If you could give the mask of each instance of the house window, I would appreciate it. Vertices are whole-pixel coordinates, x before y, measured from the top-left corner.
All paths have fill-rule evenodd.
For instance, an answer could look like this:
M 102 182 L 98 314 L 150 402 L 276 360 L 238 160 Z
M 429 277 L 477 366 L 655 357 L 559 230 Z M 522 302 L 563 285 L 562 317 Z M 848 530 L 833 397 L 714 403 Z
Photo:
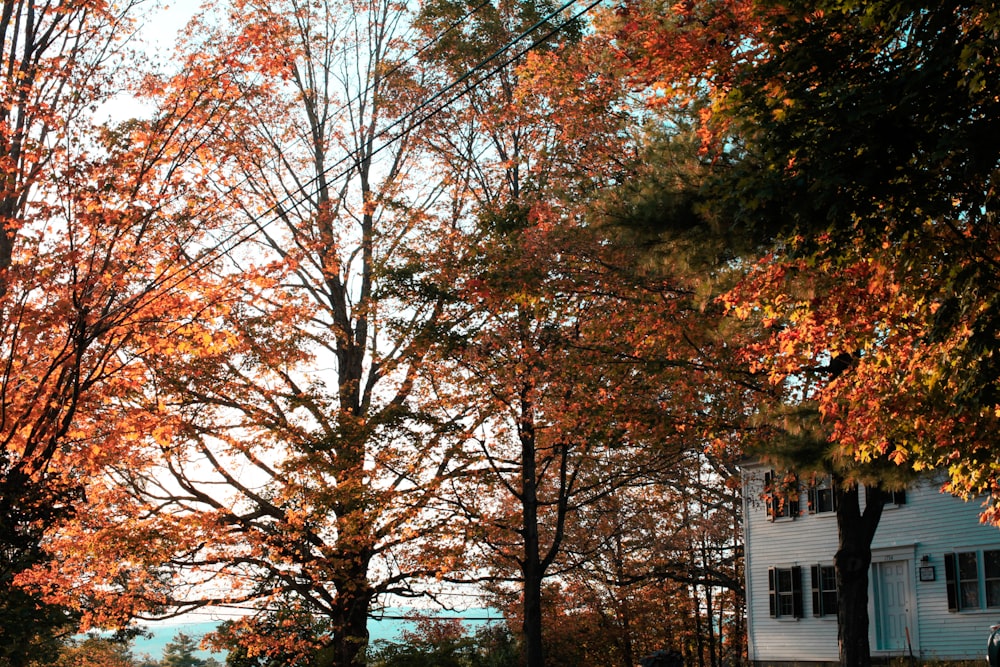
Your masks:
M 975 610 L 983 608 L 983 600 L 986 608 L 1000 607 L 1000 550 L 986 550 L 949 553 L 944 554 L 948 604 L 949 611 Z
M 987 607 L 1000 607 L 1000 550 L 983 551 L 984 559 L 984 566 L 986 601 Z
M 836 574 L 834 566 L 814 565 L 810 567 L 811 573 L 813 616 L 819 617 L 837 614 L 837 597 Z
M 808 513 L 830 513 L 836 511 L 836 500 L 831 475 L 821 476 L 816 476 L 808 488 Z
M 802 581 L 801 567 L 796 567 L 786 568 L 772 568 L 768 570 L 769 584 L 769 598 L 770 616 L 777 618 L 787 617 L 794 618 L 803 618 Z
M 780 475 L 772 471 L 765 473 L 764 493 L 767 507 L 767 514 L 771 520 L 779 518 L 793 518 L 799 515 L 799 502 L 798 477 L 792 473 Z
M 960 609 L 979 608 L 978 560 L 976 552 L 963 552 L 957 554 L 958 575 L 957 582 Z
M 889 492 L 885 505 L 893 504 L 891 505 L 902 505 L 906 504 L 906 491 L 905 490 L 898 490 Z
M 903 490 L 889 491 L 884 491 L 885 495 L 884 506 L 897 506 L 906 504 L 906 492 L 904 488 Z M 868 494 L 868 490 L 867 486 L 865 490 L 866 494 L 866 504 L 867 504 L 869 495 Z

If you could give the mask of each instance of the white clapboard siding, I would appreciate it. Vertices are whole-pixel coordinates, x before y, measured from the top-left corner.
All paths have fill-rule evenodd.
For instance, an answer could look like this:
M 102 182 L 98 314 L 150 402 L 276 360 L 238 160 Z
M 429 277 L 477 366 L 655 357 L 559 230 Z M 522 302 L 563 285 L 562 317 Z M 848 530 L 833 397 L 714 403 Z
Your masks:
M 764 474 L 769 468 L 748 466 L 744 471 L 746 510 L 745 515 L 747 588 L 751 661 L 835 661 L 838 657 L 836 616 L 813 617 L 809 570 L 814 564 L 832 565 L 837 546 L 836 517 L 832 514 L 807 514 L 805 496 L 800 499 L 801 511 L 797 517 L 769 520 L 763 499 Z M 768 568 L 798 566 L 802 567 L 803 619 L 770 618 L 768 594 Z
M 750 464 L 744 467 L 745 502 L 746 576 L 748 603 L 748 634 L 750 659 L 760 664 L 788 662 L 835 662 L 838 658 L 836 615 L 814 617 L 811 592 L 810 567 L 817 564 L 832 565 L 837 546 L 836 518 L 832 513 L 808 514 L 805 490 L 800 499 L 801 510 L 798 517 L 770 520 L 762 497 L 766 467 Z M 982 659 L 989 627 L 1000 622 L 1000 608 L 958 612 L 948 611 L 944 558 L 946 552 L 1000 549 L 1000 529 L 978 523 L 979 502 L 966 503 L 940 492 L 940 479 L 921 481 L 907 490 L 906 504 L 886 507 L 873 544 L 873 563 L 897 559 L 907 560 L 911 577 L 911 601 L 917 608 L 911 612 L 910 645 L 917 657 L 932 659 Z M 772 618 L 769 611 L 768 569 L 801 566 L 802 570 L 803 618 Z M 874 589 L 870 590 L 873 654 L 894 655 L 901 651 L 880 652 L 876 643 Z M 919 567 L 934 567 L 934 581 L 919 581 Z
M 943 659 L 984 659 L 989 626 L 1000 623 L 1000 608 L 957 612 L 948 611 L 944 558 L 945 552 L 995 550 L 1000 548 L 1000 529 L 980 523 L 978 517 L 981 510 L 979 501 L 964 502 L 940 491 L 941 479 L 928 479 L 912 486 L 907 493 L 907 504 L 885 510 L 873 543 L 873 550 L 877 559 L 879 548 L 913 543 L 916 561 L 914 570 L 917 611 L 917 627 L 920 657 Z M 919 581 L 919 571 L 924 555 L 928 558 L 926 565 L 934 568 L 935 581 Z

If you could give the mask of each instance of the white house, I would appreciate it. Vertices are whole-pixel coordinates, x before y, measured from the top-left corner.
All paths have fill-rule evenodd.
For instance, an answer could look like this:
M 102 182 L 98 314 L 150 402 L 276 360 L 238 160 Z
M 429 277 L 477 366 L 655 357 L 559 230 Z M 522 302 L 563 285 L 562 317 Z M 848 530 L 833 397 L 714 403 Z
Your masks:
M 895 495 L 891 504 L 886 505 L 874 540 L 869 592 L 870 639 L 873 657 L 913 656 L 921 660 L 976 660 L 984 664 L 989 627 L 1000 622 L 1000 529 L 978 523 L 979 503 L 967 503 L 940 492 L 940 480 L 927 479 Z M 745 557 L 749 659 L 756 666 L 786 667 L 791 663 L 834 663 L 838 661 L 836 594 L 833 560 L 838 541 L 833 495 L 827 480 L 814 483 L 782 475 L 779 479 L 767 466 L 747 465 L 743 469 L 745 492 Z M 799 489 L 798 502 L 769 502 L 764 493 L 774 480 Z

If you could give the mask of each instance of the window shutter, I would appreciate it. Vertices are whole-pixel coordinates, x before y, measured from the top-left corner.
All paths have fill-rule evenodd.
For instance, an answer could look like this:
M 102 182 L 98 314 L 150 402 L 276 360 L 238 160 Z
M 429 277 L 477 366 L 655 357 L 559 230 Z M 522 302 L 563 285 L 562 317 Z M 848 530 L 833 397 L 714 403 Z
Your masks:
M 789 504 L 789 516 L 793 518 L 799 516 L 800 512 L 800 504 L 798 495 L 797 494 L 794 500 L 790 498 L 786 499 Z M 796 477 L 796 486 L 798 489 L 798 480 Z
M 764 476 L 764 490 L 767 516 L 772 522 L 775 517 L 774 491 L 772 487 L 773 481 L 773 472 L 766 472 Z M 772 617 L 776 614 L 772 613 Z
M 776 572 L 774 568 L 770 568 L 768 571 L 769 597 L 769 609 L 771 617 L 778 617 L 778 611 L 779 609 L 777 597 L 777 584 L 776 580 L 777 576 Z
M 945 553 L 944 558 L 946 583 L 948 607 L 949 611 L 956 612 L 960 610 L 960 601 L 958 579 L 958 572 L 956 564 L 956 558 L 954 553 Z
M 792 586 L 793 602 L 794 618 L 803 618 L 803 602 L 802 579 L 802 568 L 798 566 L 792 568 Z
M 816 488 L 814 484 L 810 484 L 808 487 L 808 503 L 807 510 L 809 514 L 817 513 L 818 501 L 818 497 Z
M 822 604 L 821 571 L 819 565 L 811 565 L 810 569 L 812 600 L 812 616 L 817 617 L 822 616 L 824 612 Z

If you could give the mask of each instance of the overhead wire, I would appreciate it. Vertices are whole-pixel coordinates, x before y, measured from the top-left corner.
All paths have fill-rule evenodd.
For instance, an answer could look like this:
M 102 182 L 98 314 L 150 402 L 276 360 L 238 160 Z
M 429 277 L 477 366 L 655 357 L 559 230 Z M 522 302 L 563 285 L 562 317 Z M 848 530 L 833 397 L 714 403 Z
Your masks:
M 605 0 L 594 0 L 568 20 L 554 27 L 510 58 L 465 87 L 418 121 L 412 126 L 371 151 L 366 157 L 378 154 L 403 136 L 441 112 L 453 102 L 471 91 L 480 84 L 533 49 L 541 45 L 556 33 Z M 525 36 L 546 23 L 548 19 L 560 13 L 580 0 L 569 0 L 563 5 L 544 18 L 506 45 L 490 56 L 464 75 L 428 100 L 417 107 L 414 111 L 421 111 L 431 103 L 467 79 L 478 70 L 510 49 Z M 349 155 L 331 166 L 331 170 L 348 159 Z M 350 171 L 343 171 L 336 174 L 335 179 L 350 173 Z M 397 121 L 386 128 L 387 132 L 400 123 Z
M 441 104 L 365 155 L 371 157 L 381 152 L 445 109 L 449 105 L 481 84 L 492 76 L 547 40 L 603 1 L 593 0 L 569 19 L 556 25 L 522 49 L 470 83 L 466 82 L 551 20 L 580 0 L 568 0 L 499 48 L 462 75 L 426 100 L 378 132 L 372 139 L 383 139 L 389 133 L 417 115 L 464 83 L 464 87 Z M 281 218 L 277 213 L 285 203 L 292 202 L 292 209 L 301 204 L 303 200 L 293 201 L 294 195 L 306 195 L 308 188 L 316 186 L 320 180 L 348 161 L 358 159 L 364 149 L 360 148 L 351 151 L 288 194 L 225 236 L 211 247 L 204 249 L 200 255 L 178 268 L 171 278 L 179 277 L 182 272 L 192 275 L 195 271 L 243 244 Z M 431 41 L 426 48 L 466 20 L 474 11 L 470 11 Z M 331 180 L 336 180 L 350 174 L 355 169 L 353 165 L 336 174 Z M 230 188 L 229 193 L 248 181 L 248 176 Z M 484 2 L 476 6 L 475 11 L 488 4 Z M 181 276 L 178 280 L 183 281 L 186 276 Z M 274 216 L 267 220 L 262 220 L 269 216 Z
M 381 75 L 381 80 L 385 81 L 459 27 L 486 6 L 493 0 L 482 0 L 453 21 L 444 29 L 425 42 L 415 51 Z M 149 296 L 171 279 L 181 274 L 180 282 L 193 273 L 190 269 L 196 270 L 216 258 L 210 256 L 207 263 L 190 259 L 178 267 L 176 272 L 167 276 L 160 276 L 139 292 L 138 297 Z M 260 221 L 252 218 L 249 222 L 202 251 L 198 260 L 217 252 L 248 229 L 257 225 L 255 232 L 264 228 L 256 223 Z M 189 214 L 194 217 L 214 206 L 219 199 L 232 194 L 238 188 L 252 180 L 252 176 L 246 175 L 224 190 L 225 192 L 208 204 L 203 205 L 200 210 Z M 377 83 L 372 80 L 364 90 L 360 91 L 331 112 L 331 116 L 341 113 L 351 105 L 362 100 Z M 279 205 L 297 193 L 304 193 L 305 189 L 318 180 L 318 175 L 287 195 L 257 217 L 273 213 Z M 120 306 L 119 311 L 135 305 L 135 299 L 127 301 Z M 252 235 L 237 241 L 231 249 L 249 240 Z M 272 162 L 278 161 L 280 156 L 272 157 Z
M 404 129 L 364 155 L 372 158 L 444 110 L 455 101 L 473 90 L 494 75 L 540 45 L 604 0 L 593 0 L 567 20 L 554 26 L 520 50 L 479 76 L 478 75 L 555 17 L 579 1 L 567 1 L 509 41 L 454 81 L 380 131 L 374 138 L 381 140 L 403 124 Z M 295 194 L 306 195 L 308 188 L 316 185 L 320 178 L 333 174 L 334 170 L 350 160 L 356 160 L 363 149 L 355 149 L 265 210 L 211 246 L 204 249 L 199 255 L 184 262 L 173 273 L 161 275 L 140 292 L 139 296 L 154 297 L 152 286 L 167 287 L 172 280 L 175 286 L 207 264 L 247 241 L 255 234 L 281 218 L 276 216 L 268 220 L 263 219 L 277 212 L 278 207 L 291 200 Z M 403 62 L 388 72 L 394 73 L 449 32 L 454 29 L 489 2 L 485 0 Z M 354 167 L 336 172 L 335 180 L 350 174 Z M 374 84 L 370 85 L 347 104 L 351 103 L 369 92 Z M 382 615 L 382 618 L 405 620 L 403 616 Z M 463 617 L 463 620 L 495 620 L 490 618 Z M 229 193 L 247 181 L 248 177 L 230 188 Z M 244 238 L 239 238 L 249 230 L 253 232 Z M 434 106 L 442 98 L 441 104 Z
M 370 81 L 365 88 L 352 96 L 346 101 L 326 115 L 333 117 L 350 108 L 352 104 L 362 101 L 380 81 L 384 82 L 416 59 L 423 53 L 439 42 L 487 5 L 491 4 L 492 0 L 481 0 L 478 4 L 468 10 L 461 16 L 453 21 L 443 30 L 425 42 L 415 51 L 391 67 L 376 80 Z M 318 176 L 285 195 L 284 199 L 288 199 L 298 192 L 302 192 L 308 186 L 318 180 Z M 228 189 L 227 195 L 237 188 L 251 181 L 252 177 L 248 175 L 240 179 Z M 275 156 L 271 161 L 272 163 L 279 160 L 281 156 Z M 344 47 L 341 52 L 346 53 L 349 47 Z

